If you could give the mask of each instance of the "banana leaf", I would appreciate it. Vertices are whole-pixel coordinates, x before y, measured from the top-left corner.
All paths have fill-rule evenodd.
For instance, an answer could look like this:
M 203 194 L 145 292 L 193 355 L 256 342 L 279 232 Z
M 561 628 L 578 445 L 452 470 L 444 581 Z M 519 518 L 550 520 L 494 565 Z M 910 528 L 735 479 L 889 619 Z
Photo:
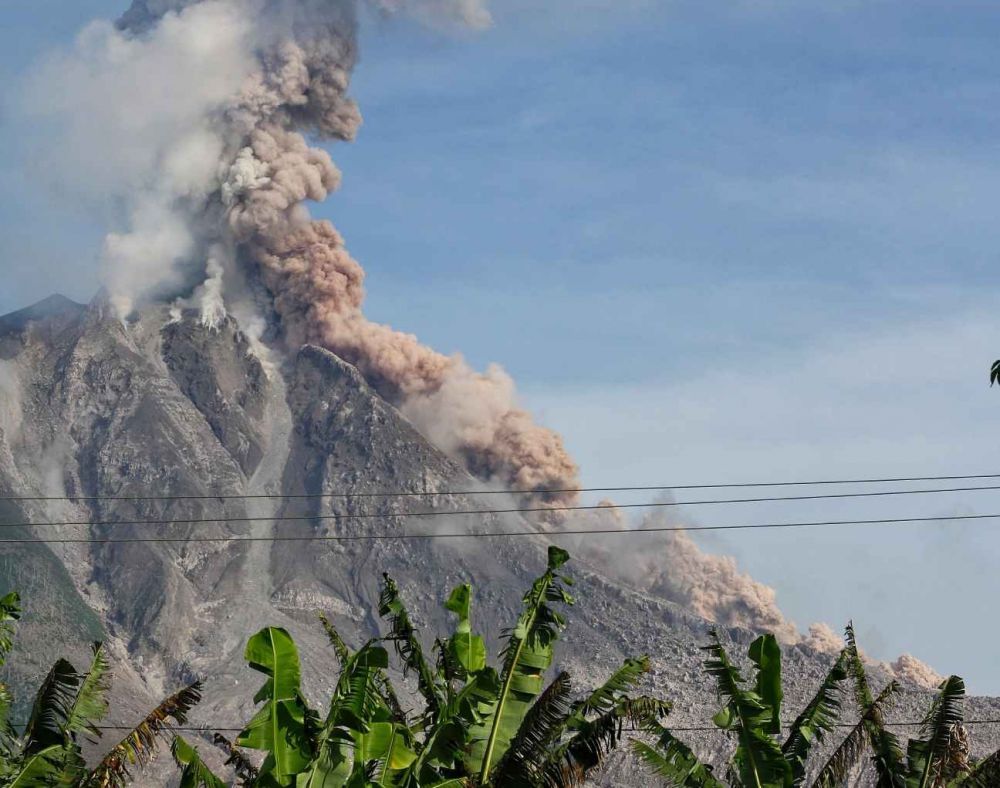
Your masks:
M 480 783 L 487 784 L 492 767 L 504 754 L 535 699 L 542 692 L 544 673 L 552 663 L 553 645 L 565 623 L 563 616 L 553 608 L 551 604 L 572 604 L 572 598 L 565 589 L 558 570 L 569 558 L 568 553 L 554 546 L 549 546 L 547 571 L 535 581 L 523 598 L 523 609 L 513 630 L 508 633 L 503 655 L 503 667 L 500 673 L 500 689 L 484 720 L 471 729 L 472 740 L 466 762 L 470 773 L 478 772 Z
M 262 779 L 272 780 L 278 786 L 293 785 L 295 776 L 307 769 L 312 757 L 305 729 L 306 708 L 301 696 L 299 655 L 294 642 L 286 630 L 268 626 L 249 639 L 244 655 L 250 667 L 264 674 L 268 678 L 254 697 L 255 702 L 264 704 L 236 739 L 237 745 L 268 753 L 260 772 Z

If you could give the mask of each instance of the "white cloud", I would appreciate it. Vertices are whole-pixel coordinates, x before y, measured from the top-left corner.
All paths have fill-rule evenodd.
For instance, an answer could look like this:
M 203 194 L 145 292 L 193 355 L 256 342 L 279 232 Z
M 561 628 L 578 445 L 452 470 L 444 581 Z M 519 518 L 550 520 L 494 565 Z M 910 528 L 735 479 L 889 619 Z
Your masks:
M 918 312 L 910 322 L 854 331 L 849 327 L 806 350 L 766 357 L 744 357 L 723 369 L 710 369 L 689 380 L 646 385 L 527 393 L 528 404 L 545 411 L 547 423 L 561 431 L 581 465 L 587 485 L 670 484 L 980 473 L 995 471 L 1000 392 L 988 386 L 989 363 L 1000 354 L 1000 317 L 987 313 L 961 313 L 945 319 L 921 320 Z M 965 674 L 975 691 L 1000 691 L 985 654 L 996 654 L 1000 640 L 979 626 L 977 598 L 994 597 L 1000 589 L 989 564 L 1000 551 L 1000 522 L 742 532 L 698 538 L 705 548 L 734 556 L 755 579 L 776 587 L 779 607 L 797 622 L 830 621 L 837 627 L 853 616 L 873 653 L 884 660 L 909 650 L 942 671 Z M 710 524 L 934 516 L 1000 512 L 1000 492 L 841 501 L 811 501 L 731 506 L 688 507 L 684 521 Z M 680 500 L 728 496 L 725 491 L 677 492 Z M 736 497 L 792 494 L 796 491 L 739 490 Z M 927 615 L 936 616 L 940 626 L 926 628 Z
M 235 4 L 221 0 L 211 0 L 165 18 L 149 38 L 128 39 L 106 21 L 93 22 L 80 33 L 72 49 L 52 56 L 29 77 L 22 96 L 22 113 L 48 132 L 40 137 L 48 171 L 38 174 L 76 192 L 88 193 L 101 199 L 145 188 L 159 189 L 160 162 L 167 159 L 189 189 L 191 168 L 181 167 L 183 158 L 205 159 L 196 153 L 211 145 L 203 121 L 210 111 L 235 95 L 251 67 L 250 26 Z M 215 178 L 213 168 L 205 168 L 203 177 Z

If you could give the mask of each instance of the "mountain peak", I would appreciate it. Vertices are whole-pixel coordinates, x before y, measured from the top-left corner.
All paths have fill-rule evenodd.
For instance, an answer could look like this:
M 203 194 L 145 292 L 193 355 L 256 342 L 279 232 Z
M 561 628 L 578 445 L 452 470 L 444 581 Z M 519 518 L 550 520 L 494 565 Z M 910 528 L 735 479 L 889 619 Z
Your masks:
M 28 323 L 41 321 L 56 317 L 75 317 L 81 314 L 86 310 L 86 306 L 76 302 L 59 293 L 55 293 L 29 306 L 8 314 L 0 316 L 0 333 L 23 330 Z

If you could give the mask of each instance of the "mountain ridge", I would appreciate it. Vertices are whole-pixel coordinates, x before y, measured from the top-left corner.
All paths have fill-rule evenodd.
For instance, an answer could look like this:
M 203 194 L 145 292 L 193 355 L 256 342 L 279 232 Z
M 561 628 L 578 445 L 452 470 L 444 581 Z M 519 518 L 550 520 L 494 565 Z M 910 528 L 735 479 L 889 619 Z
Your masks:
M 475 624 L 496 648 L 499 632 L 515 618 L 521 594 L 544 565 L 545 537 L 464 540 L 238 541 L 277 534 L 300 537 L 397 535 L 427 531 L 526 530 L 536 527 L 516 514 L 405 518 L 405 512 L 502 508 L 456 491 L 483 486 L 434 445 L 366 382 L 359 370 L 326 350 L 308 344 L 284 357 L 256 344 L 231 317 L 206 327 L 196 312 L 151 305 L 122 324 L 98 297 L 89 307 L 51 298 L 0 321 L 0 360 L 5 399 L 18 403 L 20 418 L 0 422 L 0 494 L 74 497 L 78 500 L 0 502 L 5 522 L 74 521 L 96 524 L 34 530 L 34 538 L 141 539 L 152 536 L 220 541 L 1 544 L 0 565 L 33 565 L 51 588 L 22 587 L 28 608 L 13 679 L 21 687 L 49 666 L 55 642 L 71 656 L 97 636 L 110 641 L 119 671 L 118 697 L 125 699 L 120 722 L 177 684 L 206 676 L 206 698 L 192 718 L 196 724 L 239 725 L 253 706 L 241 653 L 247 637 L 266 623 L 289 628 L 301 646 L 307 692 L 319 699 L 329 688 L 330 653 L 314 614 L 321 608 L 354 645 L 381 629 L 375 613 L 382 571 L 394 576 L 426 638 L 449 627 L 441 602 L 450 587 L 467 580 L 476 588 Z M 576 555 L 569 572 L 578 579 L 577 598 L 557 659 L 583 686 L 596 683 L 624 658 L 648 651 L 655 660 L 649 687 L 671 700 L 687 724 L 705 723 L 715 711 L 712 686 L 701 671 L 699 650 L 712 624 L 670 601 L 606 576 L 596 559 Z M 829 665 L 830 657 L 801 644 L 787 649 L 790 704 L 803 703 Z M 634 765 L 619 765 L 604 777 L 614 784 L 645 785 Z M 754 632 L 721 627 L 737 654 L 744 651 Z M 723 743 L 706 735 L 696 745 L 706 754 L 721 756 Z M 985 698 L 975 706 L 1000 718 L 1000 704 Z M 8 588 L 27 579 L 24 573 L 0 573 Z M 387 491 L 423 493 L 420 497 L 394 498 L 373 495 Z M 915 693 L 909 718 L 923 715 Z M 161 525 L 142 525 L 149 520 L 190 521 Z M 47 609 L 62 597 L 64 610 Z

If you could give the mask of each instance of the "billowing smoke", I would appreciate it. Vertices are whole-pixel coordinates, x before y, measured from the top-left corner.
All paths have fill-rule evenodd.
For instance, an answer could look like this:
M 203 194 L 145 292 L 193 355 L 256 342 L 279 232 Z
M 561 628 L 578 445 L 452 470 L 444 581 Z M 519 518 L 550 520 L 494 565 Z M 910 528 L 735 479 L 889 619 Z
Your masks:
M 741 569 L 733 557 L 704 552 L 685 531 L 663 531 L 646 534 L 634 533 L 626 541 L 618 537 L 604 544 L 600 538 L 564 537 L 559 540 L 584 557 L 598 564 L 622 581 L 639 589 L 669 600 L 715 623 L 774 634 L 785 646 L 799 645 L 832 657 L 844 648 L 845 638 L 825 622 L 812 623 L 804 636 L 794 622 L 786 617 L 778 605 L 776 589 L 754 579 Z M 571 519 L 574 530 L 626 530 L 684 526 L 683 516 L 672 516 L 662 509 L 645 515 L 633 523 L 610 501 L 599 502 L 600 509 L 579 513 Z M 892 663 L 874 660 L 861 653 L 867 663 L 880 666 L 903 681 L 925 688 L 936 688 L 943 679 L 933 668 L 907 653 Z M 668 494 L 663 501 L 673 500 Z
M 928 665 L 910 654 L 903 654 L 895 661 L 889 664 L 891 671 L 901 680 L 926 689 L 936 689 L 945 678 Z
M 755 580 L 740 570 L 734 558 L 706 553 L 684 532 L 671 532 L 666 535 L 664 549 L 650 567 L 650 589 L 686 606 L 703 617 L 727 626 L 739 626 L 773 633 L 781 642 L 790 644 L 800 641 L 800 636 L 793 622 L 787 620 L 777 605 L 775 589 Z
M 497 366 L 477 373 L 459 357 L 439 354 L 410 335 L 370 321 L 363 314 L 364 272 L 330 222 L 311 219 L 305 203 L 322 201 L 339 185 L 340 175 L 328 153 L 306 139 L 353 140 L 362 118 L 347 90 L 357 57 L 358 0 L 136 0 L 115 27 L 97 23 L 84 32 L 73 55 L 54 62 L 38 85 L 45 109 L 68 117 L 72 148 L 86 148 L 103 191 L 125 207 L 121 231 L 108 235 L 104 247 L 105 283 L 122 320 L 143 300 L 184 295 L 200 307 L 206 325 L 213 325 L 248 297 L 272 325 L 271 339 L 293 349 L 304 343 L 320 344 L 356 365 L 381 393 L 399 405 L 420 429 L 477 475 L 520 490 L 576 487 L 577 469 L 555 433 L 536 424 L 517 406 L 513 381 Z M 441 24 L 483 28 L 491 19 L 481 0 L 370 0 L 377 13 L 407 13 Z M 535 496 L 552 503 L 574 499 L 572 492 Z
M 205 325 L 214 326 L 228 313 L 236 314 L 253 338 L 293 349 L 306 342 L 324 346 L 352 363 L 436 444 L 464 462 L 473 474 L 522 491 L 577 488 L 577 468 L 556 433 L 539 426 L 517 404 L 513 380 L 498 366 L 477 373 L 459 357 L 440 354 L 407 334 L 368 320 L 363 313 L 364 272 L 331 222 L 311 219 L 306 203 L 322 201 L 340 185 L 340 174 L 327 152 L 309 139 L 352 141 L 361 125 L 360 111 L 348 91 L 357 56 L 358 0 L 136 0 L 116 25 L 95 22 L 82 33 L 73 52 L 50 63 L 28 90 L 36 112 L 57 115 L 66 138 L 46 141 L 45 162 L 52 171 L 73 174 L 73 183 L 115 215 L 120 228 L 106 238 L 103 255 L 105 284 L 122 320 L 143 300 L 182 298 L 199 306 Z M 684 533 L 673 533 L 632 552 L 607 553 L 605 562 L 622 575 L 721 624 L 771 631 L 787 643 L 800 641 L 797 629 L 778 610 L 774 591 L 740 571 L 733 559 L 706 554 Z M 367 0 L 377 13 L 406 13 L 443 26 L 487 27 L 491 19 L 481 0 Z M 575 500 L 574 492 L 535 495 L 535 500 L 556 504 Z M 815 629 L 806 641 L 830 648 L 829 632 Z M 597 516 L 626 527 L 611 507 Z
M 844 639 L 827 624 L 821 622 L 810 625 L 807 636 L 802 641 L 803 645 L 821 653 L 836 654 L 844 647 Z
M 683 531 L 665 531 L 646 534 L 633 534 L 626 540 L 617 537 L 606 543 L 599 538 L 581 538 L 577 541 L 560 540 L 630 585 L 674 602 L 711 621 L 727 626 L 736 626 L 773 633 L 784 644 L 798 643 L 803 640 L 794 623 L 786 618 L 777 605 L 775 590 L 741 571 L 734 558 L 706 553 Z M 585 530 L 604 529 L 627 530 L 632 527 L 622 511 L 609 501 L 602 501 L 599 509 L 584 513 L 573 519 L 574 529 Z M 682 522 L 674 519 L 661 509 L 645 515 L 633 525 L 640 529 L 683 526 Z

